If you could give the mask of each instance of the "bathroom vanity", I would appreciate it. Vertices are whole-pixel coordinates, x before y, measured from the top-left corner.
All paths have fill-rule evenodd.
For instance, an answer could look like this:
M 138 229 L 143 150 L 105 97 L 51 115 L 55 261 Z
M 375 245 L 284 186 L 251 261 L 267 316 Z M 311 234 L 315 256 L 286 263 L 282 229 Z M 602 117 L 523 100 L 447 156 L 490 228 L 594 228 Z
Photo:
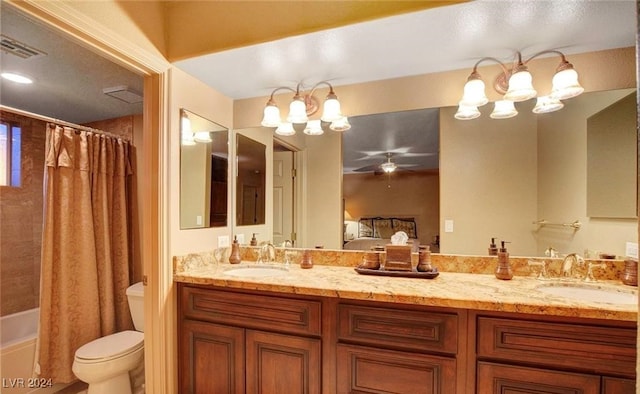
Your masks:
M 311 271 L 294 267 L 284 276 L 256 278 L 233 278 L 224 274 L 225 267 L 199 268 L 177 273 L 179 342 L 179 383 L 181 393 L 383 393 L 493 393 L 516 392 L 556 393 L 563 392 L 600 393 L 635 393 L 637 307 L 557 299 L 536 290 L 539 282 L 532 278 L 518 277 L 511 281 L 500 281 L 489 275 L 444 273 L 434 280 L 360 276 L 350 267 L 315 266 Z

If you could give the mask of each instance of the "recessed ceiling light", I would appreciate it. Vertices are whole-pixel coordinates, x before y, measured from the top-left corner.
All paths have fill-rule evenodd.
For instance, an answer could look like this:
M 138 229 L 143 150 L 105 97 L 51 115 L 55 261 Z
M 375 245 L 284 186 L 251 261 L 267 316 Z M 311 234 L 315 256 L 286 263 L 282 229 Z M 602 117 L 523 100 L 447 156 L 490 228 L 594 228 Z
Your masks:
M 0 74 L 0 77 L 10 81 L 22 84 L 29 84 L 34 83 L 32 79 L 23 75 L 8 72 L 4 72 Z

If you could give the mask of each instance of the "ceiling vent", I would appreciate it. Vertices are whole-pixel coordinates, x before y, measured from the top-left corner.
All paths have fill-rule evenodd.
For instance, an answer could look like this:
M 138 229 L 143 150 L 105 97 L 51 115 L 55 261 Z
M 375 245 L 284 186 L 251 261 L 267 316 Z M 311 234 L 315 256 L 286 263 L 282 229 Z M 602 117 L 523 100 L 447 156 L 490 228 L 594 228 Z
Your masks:
M 103 89 L 103 93 L 107 95 L 130 104 L 134 104 L 139 103 L 143 101 L 143 96 L 139 93 L 131 89 L 125 85 L 113 87 Z
M 12 54 L 24 59 L 28 59 L 47 55 L 47 53 L 43 51 L 33 47 L 7 36 L 3 34 L 0 34 L 0 49 L 5 52 Z

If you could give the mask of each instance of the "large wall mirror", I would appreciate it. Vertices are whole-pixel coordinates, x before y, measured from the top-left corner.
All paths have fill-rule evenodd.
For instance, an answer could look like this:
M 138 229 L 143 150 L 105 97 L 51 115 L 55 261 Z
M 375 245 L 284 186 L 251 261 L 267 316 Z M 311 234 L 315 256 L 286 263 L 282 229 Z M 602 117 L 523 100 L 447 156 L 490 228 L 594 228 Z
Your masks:
M 228 129 L 205 118 L 185 109 L 180 109 L 181 123 L 180 129 L 181 137 L 180 162 L 180 229 L 186 229 L 227 226 L 228 206 L 227 202 L 228 184 Z
M 237 134 L 236 147 L 237 170 L 236 195 L 236 226 L 265 224 L 266 204 L 266 146 L 263 144 L 241 134 Z
M 380 131 L 369 128 L 366 146 L 348 146 L 349 152 L 361 158 L 370 155 L 378 163 L 359 160 L 357 183 L 351 180 L 344 184 L 346 237 L 356 239 L 360 236 L 357 223 L 362 216 L 399 217 L 414 217 L 418 223 L 416 231 L 421 244 L 433 242 L 437 235 L 441 253 L 485 255 L 491 236 L 510 241 L 511 255 L 542 256 L 546 247 L 552 246 L 563 253 L 606 252 L 623 255 L 625 242 L 636 242 L 637 232 L 635 216 L 636 186 L 636 118 L 635 93 L 626 108 L 628 142 L 623 143 L 632 151 L 626 158 L 616 161 L 625 169 L 605 170 L 609 177 L 628 174 L 624 186 L 598 187 L 609 196 L 603 199 L 602 208 L 610 212 L 620 205 L 611 195 L 623 195 L 630 201 L 631 213 L 594 215 L 587 212 L 587 179 L 593 175 L 588 167 L 592 149 L 605 149 L 607 158 L 612 159 L 623 148 L 607 146 L 590 138 L 588 151 L 587 120 L 633 93 L 635 88 L 609 91 L 589 92 L 565 102 L 565 108 L 554 113 L 536 115 L 531 112 L 535 100 L 518 104 L 519 115 L 511 119 L 499 120 L 490 119 L 483 106 L 483 117 L 469 121 L 454 120 L 455 107 L 435 109 L 440 114 L 431 118 L 436 127 L 427 127 L 428 120 L 415 140 L 436 142 L 437 151 L 418 144 L 409 143 L 373 149 L 372 140 Z M 410 179 L 418 174 L 418 162 L 435 157 L 437 165 L 425 179 L 419 199 L 413 199 L 401 191 L 403 178 Z M 395 118 L 428 117 L 428 109 L 361 116 L 382 127 L 394 129 Z M 388 161 L 398 164 L 399 171 L 386 175 L 378 165 Z M 352 129 L 344 133 L 343 144 L 348 145 L 349 133 L 357 130 L 360 117 L 351 117 Z M 582 222 L 580 230 L 562 225 L 576 220 Z M 622 127 L 619 115 L 617 120 L 602 122 Z M 450 231 L 445 231 L 445 221 L 451 221 Z M 535 224 L 543 219 L 551 225 Z M 390 161 L 383 156 L 390 152 Z

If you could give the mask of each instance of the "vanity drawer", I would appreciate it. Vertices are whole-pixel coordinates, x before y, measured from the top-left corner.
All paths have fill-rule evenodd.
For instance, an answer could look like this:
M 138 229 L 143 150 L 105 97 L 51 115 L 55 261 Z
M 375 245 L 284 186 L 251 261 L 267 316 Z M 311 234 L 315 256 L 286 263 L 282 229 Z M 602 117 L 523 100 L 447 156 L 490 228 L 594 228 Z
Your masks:
M 435 352 L 450 354 L 457 354 L 457 343 L 458 315 L 451 313 L 429 312 L 341 304 L 338 308 L 338 334 L 341 341 L 414 351 Z
M 182 312 L 183 316 L 190 319 L 265 330 L 307 335 L 320 335 L 321 329 L 321 305 L 319 301 L 297 299 L 273 296 L 240 293 L 182 286 Z
M 568 323 L 556 323 L 526 320 L 518 320 L 488 317 L 478 317 L 477 324 L 478 335 L 477 340 L 477 358 L 517 361 L 546 366 L 571 368 L 596 373 L 629 376 L 635 376 L 636 344 L 636 329 L 630 328 L 596 326 Z

